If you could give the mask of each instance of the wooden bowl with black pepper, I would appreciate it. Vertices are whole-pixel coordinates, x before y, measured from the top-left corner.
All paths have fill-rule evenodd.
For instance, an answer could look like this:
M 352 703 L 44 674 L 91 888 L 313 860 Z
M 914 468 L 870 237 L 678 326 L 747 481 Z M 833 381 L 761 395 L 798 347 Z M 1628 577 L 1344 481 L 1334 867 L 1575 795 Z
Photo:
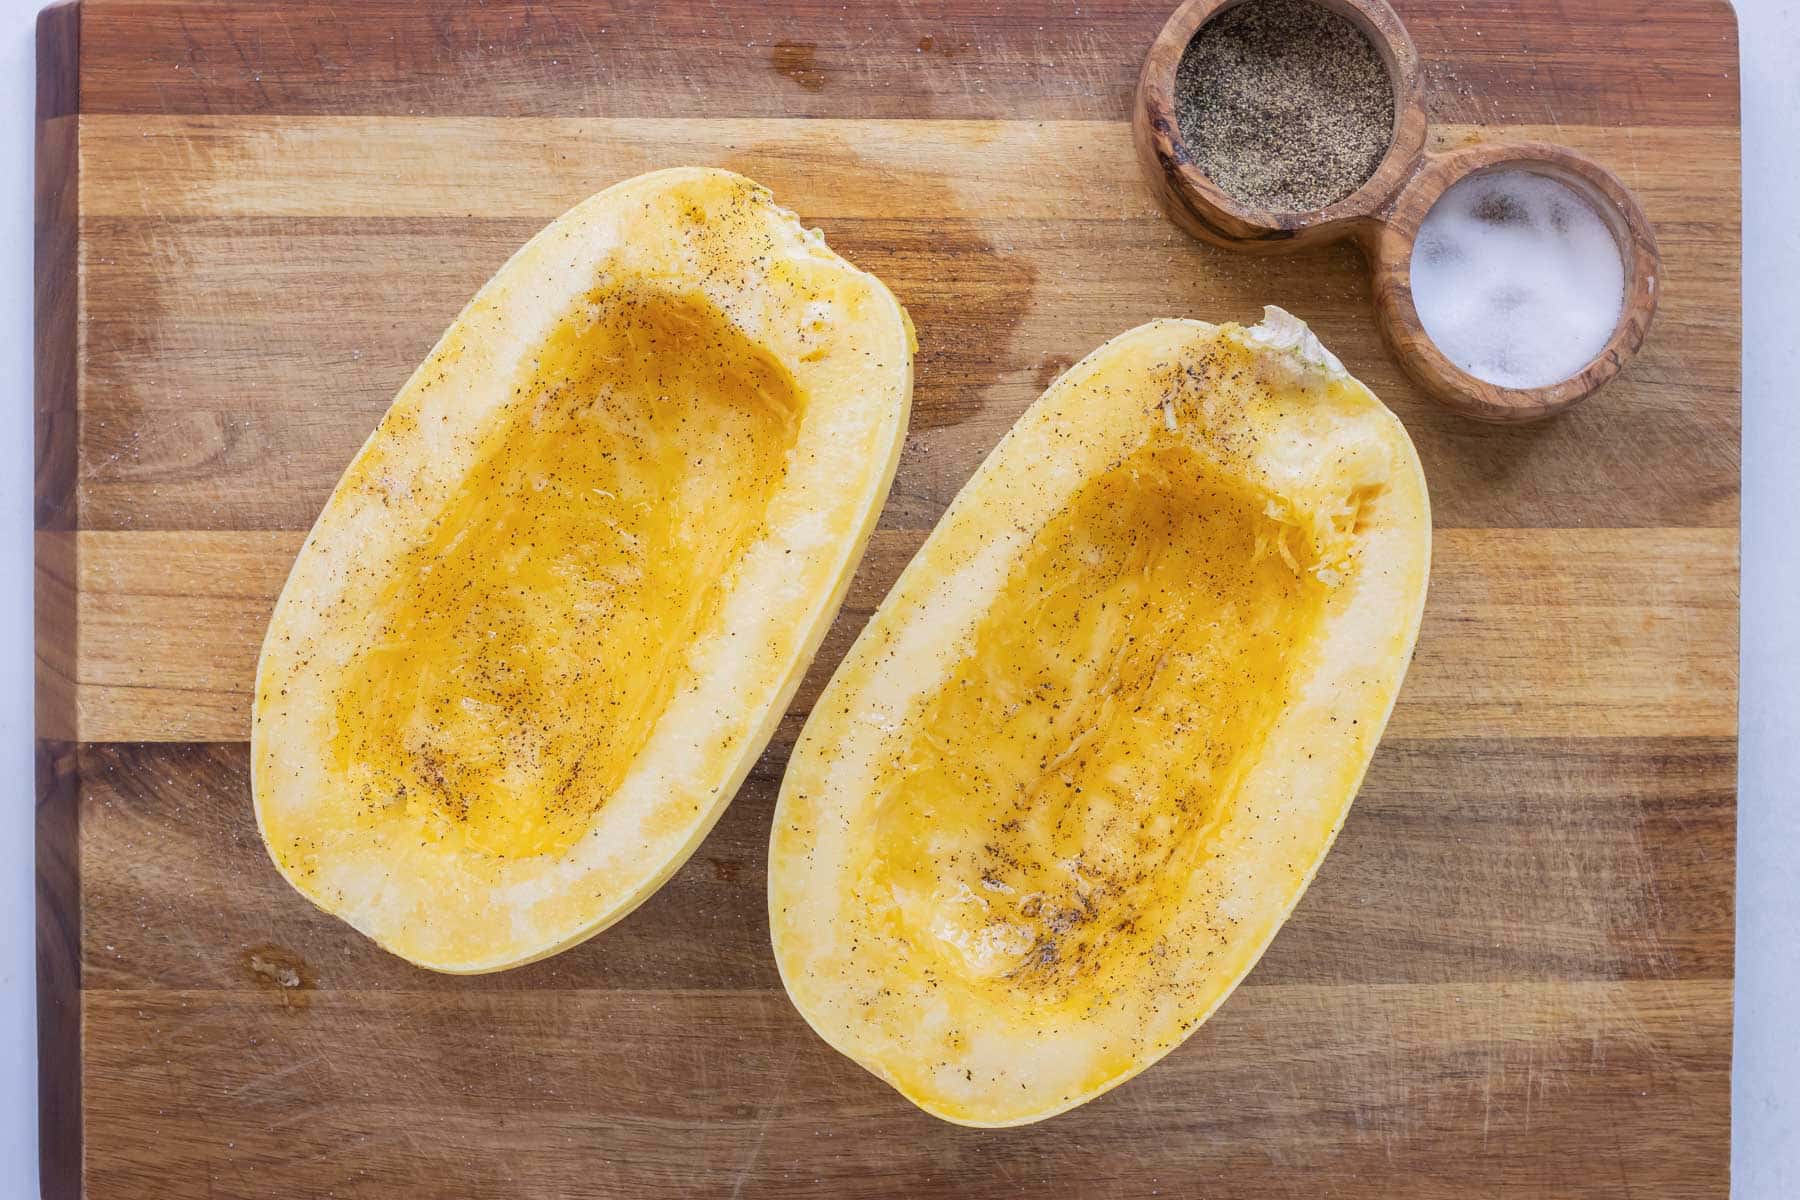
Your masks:
M 1351 239 L 1371 263 L 1379 324 L 1400 365 L 1434 398 L 1462 414 L 1487 422 L 1516 423 L 1549 417 L 1592 395 L 1621 372 L 1648 332 L 1656 305 L 1659 257 L 1650 224 L 1630 191 L 1602 166 L 1563 146 L 1483 143 L 1427 154 L 1429 135 L 1418 52 L 1403 23 L 1385 0 L 1186 0 L 1171 15 L 1145 57 L 1133 119 L 1134 144 L 1145 175 L 1171 219 L 1206 243 L 1243 252 L 1273 253 Z M 1424 329 L 1412 294 L 1411 257 L 1424 218 L 1449 189 L 1472 174 L 1511 168 L 1560 180 L 1596 211 L 1612 235 L 1625 279 L 1617 325 L 1583 368 L 1546 387 L 1510 387 L 1479 377 L 1443 353 Z
M 1274 252 L 1329 242 L 1369 230 L 1415 167 L 1424 149 L 1427 128 L 1416 47 L 1395 12 L 1381 0 L 1283 0 L 1281 7 L 1302 15 L 1309 9 L 1340 21 L 1299 19 L 1310 42 L 1293 48 L 1317 57 L 1316 71 L 1293 71 L 1319 79 L 1320 91 L 1310 99 L 1321 108 L 1336 107 L 1319 126 L 1288 121 L 1282 138 L 1258 133 L 1280 125 L 1283 106 L 1299 109 L 1288 95 L 1269 94 L 1258 112 L 1225 113 L 1215 132 L 1219 146 L 1189 146 L 1178 107 L 1177 75 L 1243 68 L 1229 41 L 1211 63 L 1188 49 L 1205 50 L 1194 36 L 1217 17 L 1234 38 L 1246 42 L 1280 36 L 1257 19 L 1265 5 L 1240 7 L 1243 0 L 1188 0 L 1173 13 L 1149 51 L 1140 79 L 1133 129 L 1138 156 L 1168 213 L 1197 238 L 1231 249 Z M 1259 196 L 1233 195 L 1213 177 L 1231 157 L 1242 161 L 1246 184 L 1266 184 Z M 1370 61 L 1359 61 L 1370 49 L 1387 79 L 1374 84 L 1388 90 L 1378 111 L 1368 110 Z M 1281 201 L 1305 197 L 1308 177 L 1341 194 L 1302 209 Z M 1224 80 L 1240 99 L 1257 93 L 1258 80 L 1232 76 Z M 1358 55 L 1354 32 L 1366 39 Z M 1219 80 L 1186 80 L 1204 87 Z

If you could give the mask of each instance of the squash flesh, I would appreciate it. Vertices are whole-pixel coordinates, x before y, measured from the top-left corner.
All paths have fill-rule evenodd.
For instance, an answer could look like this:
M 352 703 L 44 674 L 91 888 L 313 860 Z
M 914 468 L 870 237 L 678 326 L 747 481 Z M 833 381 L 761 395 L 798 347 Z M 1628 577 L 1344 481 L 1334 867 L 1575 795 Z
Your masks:
M 459 838 L 488 855 L 563 853 L 624 777 L 677 686 L 685 650 L 711 623 L 742 551 L 759 534 L 768 501 L 782 480 L 803 402 L 786 370 L 704 303 L 651 287 L 593 295 L 547 339 L 505 423 L 490 433 L 478 463 L 445 504 L 428 539 L 408 551 L 372 609 L 382 617 L 337 692 L 334 768 L 362 785 L 340 795 L 367 822 L 407 820 L 423 835 Z
M 1291 317 L 1274 309 L 1257 328 L 1160 321 L 1123 334 L 1069 370 L 1020 419 L 951 505 L 815 703 L 783 782 L 770 843 L 769 909 L 776 960 L 791 998 L 816 1032 L 930 1113 L 957 1123 L 997 1127 L 1039 1120 L 1089 1100 L 1156 1062 L 1194 1031 L 1252 968 L 1308 884 L 1341 825 L 1393 704 L 1418 630 L 1429 567 L 1430 509 L 1418 460 L 1399 422 Z
M 1226 811 L 1236 778 L 1265 736 L 1297 658 L 1308 653 L 1323 586 L 1288 547 L 1295 530 L 1267 514 L 1268 498 L 1231 481 L 1171 434 L 1155 431 L 1148 445 L 1082 488 L 1040 531 L 983 616 L 968 653 L 924 706 L 914 739 L 880 806 L 873 838 L 882 849 L 871 875 L 874 897 L 892 897 L 920 958 L 1016 1004 L 1062 1005 L 1113 963 L 1131 960 L 1166 934 L 1173 905 L 1209 830 Z

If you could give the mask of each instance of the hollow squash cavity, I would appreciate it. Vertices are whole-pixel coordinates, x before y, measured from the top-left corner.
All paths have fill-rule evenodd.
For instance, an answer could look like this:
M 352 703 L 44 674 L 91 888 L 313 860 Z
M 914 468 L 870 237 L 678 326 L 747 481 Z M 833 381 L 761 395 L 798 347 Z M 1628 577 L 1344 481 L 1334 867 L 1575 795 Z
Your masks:
M 561 853 L 579 836 L 634 762 L 684 672 L 686 651 L 714 619 L 742 551 L 760 534 L 767 503 L 782 481 L 804 403 L 789 372 L 704 299 L 648 285 L 594 293 L 546 339 L 469 471 L 432 522 L 428 538 L 406 552 L 372 608 L 381 617 L 348 667 L 335 696 L 334 769 L 358 785 L 341 796 L 367 822 L 403 821 L 502 857 Z
M 1295 528 L 1269 515 L 1269 498 L 1227 477 L 1179 440 L 1159 433 L 1148 444 L 1085 485 L 1037 534 L 983 615 L 969 651 L 925 703 L 893 791 L 879 806 L 872 904 L 891 896 L 923 963 L 1033 1004 L 1060 1004 L 1164 936 L 1191 869 L 1273 719 L 1296 662 L 1309 651 L 1324 586 L 1313 576 Z

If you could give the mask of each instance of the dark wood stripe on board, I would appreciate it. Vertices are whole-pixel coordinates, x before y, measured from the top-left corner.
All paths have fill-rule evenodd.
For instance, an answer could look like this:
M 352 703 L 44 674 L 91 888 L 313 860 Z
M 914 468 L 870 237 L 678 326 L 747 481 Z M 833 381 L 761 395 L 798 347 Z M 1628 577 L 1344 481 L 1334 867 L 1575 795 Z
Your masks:
M 207 2 L 92 0 L 82 72 L 86 111 L 220 114 L 540 115 L 1011 118 L 1120 118 L 1127 114 L 1141 59 L 1172 7 L 1166 0 L 1085 0 L 1076 8 L 954 0 L 846 5 L 838 0 L 796 0 L 782 5 L 644 4 L 625 0 L 548 4 L 517 0 L 470 5 L 418 5 L 403 0 Z M 1648 10 L 1568 5 L 1557 0 L 1499 0 L 1471 9 L 1396 0 L 1425 61 L 1434 120 L 1526 124 L 1550 120 L 1652 125 L 1736 125 L 1738 96 L 1735 23 L 1724 0 L 1674 0 Z
M 1729 979 L 1735 769 L 1731 738 L 1566 738 L 1562 739 L 1390 739 L 1383 744 L 1344 831 L 1307 897 L 1246 986 L 1491 983 L 1520 979 L 1617 980 Z M 269 864 L 248 801 L 248 747 L 241 744 L 94 746 L 83 751 L 84 885 L 93 903 L 83 934 L 86 988 L 111 990 L 268 990 L 274 983 L 247 966 L 253 952 L 298 967 L 310 990 L 780 989 L 768 943 L 765 872 L 769 822 L 788 748 L 771 748 L 692 861 L 635 914 L 582 948 L 515 971 L 467 979 L 432 975 L 391 956 L 296 894 Z

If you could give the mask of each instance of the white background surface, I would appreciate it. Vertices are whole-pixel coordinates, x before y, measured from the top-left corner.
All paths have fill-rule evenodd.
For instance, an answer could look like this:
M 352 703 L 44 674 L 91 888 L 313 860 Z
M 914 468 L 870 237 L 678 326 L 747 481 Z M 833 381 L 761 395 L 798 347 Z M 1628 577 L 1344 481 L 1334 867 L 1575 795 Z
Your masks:
M 1739 0 L 1743 60 L 1744 220 L 1743 644 L 1737 936 L 1737 983 L 1733 1109 L 1732 1194 L 1742 1200 L 1800 1198 L 1800 796 L 1794 795 L 1800 741 L 1800 441 L 1800 1 Z M 12 801 L 0 806 L 0 1131 L 0 1195 L 34 1196 L 35 1157 L 31 563 L 32 435 L 32 146 L 35 0 L 0 0 L 0 719 L 0 779 L 11 779 Z

